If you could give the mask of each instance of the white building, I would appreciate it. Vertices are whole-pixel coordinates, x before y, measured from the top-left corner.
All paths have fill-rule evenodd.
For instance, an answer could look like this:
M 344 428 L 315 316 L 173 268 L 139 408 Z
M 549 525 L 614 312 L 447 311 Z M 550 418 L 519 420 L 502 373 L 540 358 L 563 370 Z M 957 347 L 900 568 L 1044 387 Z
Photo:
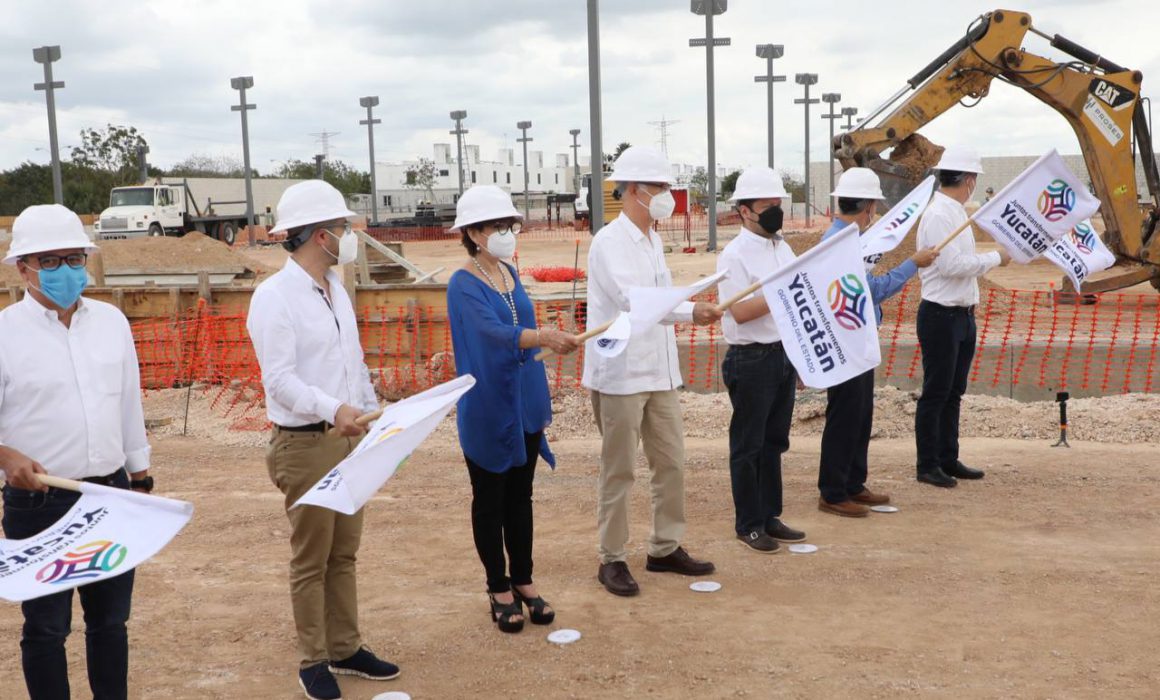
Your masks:
M 419 159 L 397 163 L 376 163 L 376 186 L 380 216 L 410 213 L 417 203 L 454 204 L 458 197 L 458 176 L 455 144 L 436 143 L 433 147 L 435 178 L 430 191 L 408 180 L 407 170 L 419 165 Z M 464 145 L 464 190 L 475 184 L 494 184 L 516 196 L 524 193 L 524 170 L 522 160 L 517 160 L 523 152 L 508 148 L 500 149 L 494 160 L 482 160 L 478 145 Z M 570 155 L 558 152 L 552 160 L 546 160 L 543 150 L 528 150 L 528 193 L 534 195 L 553 193 L 575 193 L 574 170 Z M 581 166 L 581 174 L 589 171 L 586 164 Z

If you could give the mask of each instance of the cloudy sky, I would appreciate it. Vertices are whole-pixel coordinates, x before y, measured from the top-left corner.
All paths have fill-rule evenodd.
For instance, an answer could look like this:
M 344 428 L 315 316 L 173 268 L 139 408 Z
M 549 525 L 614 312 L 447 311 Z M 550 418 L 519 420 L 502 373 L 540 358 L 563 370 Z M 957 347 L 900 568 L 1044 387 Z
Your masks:
M 44 95 L 31 87 L 43 78 L 30 50 L 40 45 L 60 44 L 64 58 L 55 64 L 56 78 L 67 83 L 56 99 L 63 154 L 82 128 L 110 123 L 137 126 L 151 143 L 151 161 L 164 168 L 192 154 L 241 156 L 240 128 L 230 76 L 253 75 L 250 121 L 252 163 L 262 172 L 289 158 L 309 159 L 321 148 L 311 133 L 333 132 L 331 155 L 365 168 L 367 153 L 359 96 L 380 95 L 376 144 L 380 163 L 431 156 L 431 143 L 450 141 L 448 111 L 467 109 L 468 142 L 479 144 L 485 159 L 515 142 L 517 120 L 532 120 L 533 149 L 543 150 L 547 161 L 568 150 L 570 128 L 579 127 L 585 154 L 589 129 L 585 0 L 123 0 L 0 0 L 0 168 L 49 160 Z M 804 154 L 803 114 L 793 74 L 818 73 L 816 92 L 840 92 L 843 106 L 855 106 L 865 115 L 964 33 L 971 19 L 995 7 L 994 1 L 864 0 L 733 0 L 715 23 L 717 35 L 732 38 L 732 46 L 716 50 L 718 162 L 735 167 L 765 162 L 765 90 L 752 79 L 765 68 L 753 51 L 757 43 L 781 43 L 786 49 L 774 68 L 790 80 L 777 86 L 775 104 L 777 166 L 800 173 Z M 605 149 L 621 141 L 656 144 L 659 132 L 649 122 L 670 119 L 669 152 L 675 163 L 706 161 L 705 50 L 689 48 L 687 39 L 704 34 L 704 19 L 690 14 L 688 0 L 604 0 L 600 3 Z M 1028 0 L 1018 3 L 1046 33 L 1058 33 L 1145 74 L 1144 95 L 1160 96 L 1160 4 L 1150 0 Z M 973 109 L 956 108 L 923 130 L 936 143 L 971 142 L 985 155 L 1037 154 L 1053 146 L 1065 153 L 1078 153 L 1078 143 L 1063 119 L 1028 95 L 995 81 L 991 96 Z M 816 110 L 811 116 L 812 160 L 824 159 L 827 125 Z M 1030 35 L 1023 46 L 1049 57 L 1063 58 L 1043 40 Z

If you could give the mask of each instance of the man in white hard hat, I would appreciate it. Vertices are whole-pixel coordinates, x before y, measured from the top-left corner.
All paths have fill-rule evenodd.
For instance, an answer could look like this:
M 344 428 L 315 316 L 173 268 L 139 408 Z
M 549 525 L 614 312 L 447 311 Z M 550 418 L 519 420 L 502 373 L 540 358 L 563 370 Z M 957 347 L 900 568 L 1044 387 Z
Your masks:
M 43 486 L 36 475 L 44 474 L 148 493 L 153 486 L 141 398 L 138 362 L 128 321 L 114 305 L 80 297 L 87 284 L 87 254 L 96 249 L 76 214 L 59 204 L 30 206 L 13 221 L 11 245 L 2 263 L 16 266 L 27 290 L 23 300 L 0 311 L 0 466 L 4 474 L 2 529 L 6 538 L 16 540 L 32 537 L 57 523 L 77 503 L 80 493 Z M 135 572 L 131 572 L 76 588 L 84 612 L 89 687 L 96 698 L 127 698 L 128 646 L 127 627 Z M 26 688 L 32 700 L 68 698 L 70 691 L 65 643 L 71 628 L 73 591 L 69 590 L 21 603 L 24 620 L 21 649 Z
M 288 187 L 277 205 L 278 222 L 273 232 L 286 231 L 285 247 L 292 252 L 284 267 L 256 288 L 246 324 L 260 365 L 269 419 L 274 425 L 266 459 L 271 480 L 283 492 L 291 531 L 290 587 L 300 654 L 299 682 L 309 698 L 333 700 L 342 696 L 333 674 L 353 675 L 374 680 L 388 680 L 399 676 L 399 667 L 378 658 L 363 644 L 358 622 L 356 563 L 363 523 L 363 510 L 349 516 L 312 505 L 290 507 L 350 452 L 367 429 L 355 419 L 377 408 L 377 400 L 363 356 L 354 307 L 332 265 L 352 263 L 357 256 L 357 237 L 348 221 L 355 216 L 337 190 L 322 180 L 311 180 Z
M 922 352 L 923 386 L 916 410 L 917 480 L 943 488 L 957 486 L 957 479 L 981 479 L 985 472 L 965 466 L 959 459 L 958 433 L 961 398 L 966 389 L 969 369 L 975 352 L 976 332 L 975 311 L 979 298 L 977 278 L 996 267 L 1007 265 L 1011 258 L 1003 249 L 981 254 L 976 253 L 974 236 L 969 232 L 955 237 L 942 251 L 935 263 L 921 272 L 922 298 L 917 315 L 916 329 Z M 946 148 L 936 166 L 939 188 L 921 219 L 918 230 L 918 245 L 922 247 L 936 246 L 969 219 L 963 205 L 973 196 L 978 177 L 983 171 L 979 155 L 969 148 L 951 146 Z
M 820 493 L 818 510 L 843 517 L 867 517 L 870 506 L 889 504 L 889 495 L 874 492 L 867 488 L 869 444 L 872 430 L 874 397 L 874 369 L 827 389 L 826 420 L 822 436 L 818 485 Z M 831 226 L 822 236 L 823 241 L 855 223 L 862 233 L 869 228 L 879 202 L 884 200 L 878 176 L 871 169 L 855 167 L 843 172 L 832 196 L 837 199 L 837 214 Z M 865 258 L 867 283 L 874 306 L 876 322 L 881 325 L 882 314 L 881 304 L 899 292 L 919 269 L 929 267 L 939 254 L 931 247 L 924 247 L 885 274 L 875 275 L 870 272 L 882 256 L 876 255 Z
M 756 552 L 770 554 L 780 551 L 778 542 L 801 542 L 806 535 L 780 521 L 783 508 L 781 456 L 787 449 L 796 393 L 796 372 L 785 355 L 778 330 L 764 296 L 759 291 L 729 308 L 721 322 L 728 347 L 722 366 L 722 375 L 733 409 L 729 430 L 729 463 L 737 539 Z M 795 260 L 795 252 L 780 234 L 784 217 L 781 202 L 789 197 L 780 176 L 769 167 L 751 167 L 740 174 L 731 200 L 741 218 L 741 229 L 718 256 L 717 271 L 728 271 L 728 276 L 719 283 L 719 297 L 729 298 Z
M 599 566 L 598 580 L 614 595 L 633 596 L 640 591 L 627 566 L 625 548 L 628 538 L 628 504 L 638 443 L 642 443 L 650 467 L 653 519 L 646 563 L 647 570 L 702 576 L 714 572 L 713 563 L 692 559 L 680 544 L 685 531 L 684 494 L 684 434 L 678 390 L 682 383 L 673 325 L 659 325 L 635 335 L 624 352 L 610 359 L 592 351 L 585 354 L 582 384 L 591 391 L 595 417 L 603 438 L 598 488 Z M 593 238 L 588 258 L 587 321 L 589 329 L 604 324 L 629 307 L 627 294 L 630 287 L 670 287 L 673 280 L 665 262 L 663 244 L 653 227 L 656 221 L 672 216 L 675 204 L 670 189 L 674 181 L 668 159 L 656 149 L 634 146 L 626 149 L 615 163 L 610 179 L 614 181 L 624 207 L 617 219 L 602 228 Z M 687 302 L 678 308 L 664 323 L 687 322 L 711 324 L 721 317 L 712 304 Z

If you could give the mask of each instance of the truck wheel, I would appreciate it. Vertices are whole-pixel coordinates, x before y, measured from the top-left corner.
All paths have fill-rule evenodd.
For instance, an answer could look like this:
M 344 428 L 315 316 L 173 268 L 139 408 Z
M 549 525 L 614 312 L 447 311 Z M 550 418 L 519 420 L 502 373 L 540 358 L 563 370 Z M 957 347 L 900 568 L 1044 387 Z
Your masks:
M 148 236 L 153 237 L 161 237 L 165 235 L 164 231 L 160 224 L 154 223 L 149 226 L 148 232 Z
M 236 227 L 234 223 L 226 221 L 219 224 L 216 237 L 223 242 L 230 246 L 234 245 L 236 237 Z

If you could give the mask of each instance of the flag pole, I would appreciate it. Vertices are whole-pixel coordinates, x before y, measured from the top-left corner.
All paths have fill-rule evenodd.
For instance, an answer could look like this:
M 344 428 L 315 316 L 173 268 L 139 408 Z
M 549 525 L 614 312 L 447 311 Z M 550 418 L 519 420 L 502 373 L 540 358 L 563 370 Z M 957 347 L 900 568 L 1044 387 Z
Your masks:
M 935 252 L 939 252 L 972 224 L 974 218 L 970 218 L 957 228 L 935 247 Z
M 766 280 L 756 282 L 742 290 L 725 301 L 718 304 L 716 308 L 718 312 L 723 313 L 735 304 L 762 288 L 766 282 Z
M 365 428 L 370 423 L 380 418 L 386 406 L 385 405 L 378 409 L 369 413 L 364 414 L 357 417 L 354 422 L 358 425 Z M 333 436 L 338 436 L 339 433 L 336 427 L 331 427 L 328 431 L 328 435 Z
M 36 473 L 35 475 L 43 485 L 64 490 L 79 492 L 81 491 L 81 483 L 77 481 L 49 475 Z
M 589 330 L 581 334 L 575 336 L 576 342 L 581 344 L 594 337 L 608 330 L 612 326 L 616 319 L 615 318 L 606 323 Z M 535 355 L 534 360 L 541 361 L 555 353 L 550 349 L 544 349 Z

